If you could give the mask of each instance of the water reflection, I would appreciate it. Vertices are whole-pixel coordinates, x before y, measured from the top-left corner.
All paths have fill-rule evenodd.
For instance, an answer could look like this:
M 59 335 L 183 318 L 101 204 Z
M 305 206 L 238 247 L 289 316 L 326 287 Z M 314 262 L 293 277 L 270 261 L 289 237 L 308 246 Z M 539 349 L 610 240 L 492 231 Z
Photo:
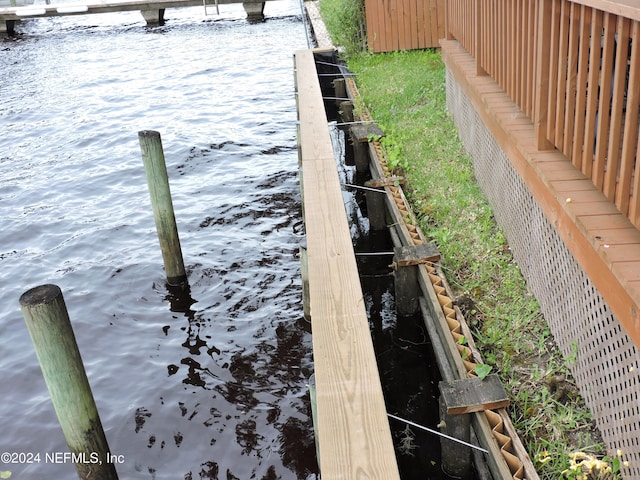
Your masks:
M 200 469 L 186 472 L 184 478 L 270 479 L 287 478 L 310 479 L 318 476 L 308 394 L 306 388 L 299 388 L 311 374 L 311 364 L 308 325 L 301 316 L 293 320 L 281 312 L 301 311 L 301 289 L 284 266 L 296 255 L 297 245 L 288 244 L 280 248 L 241 258 L 230 258 L 227 264 L 212 269 L 197 265 L 188 266 L 190 280 L 196 285 L 205 277 L 219 280 L 216 296 L 224 298 L 214 302 L 192 298 L 191 289 L 166 286 L 165 300 L 174 316 L 174 323 L 162 326 L 162 335 L 170 341 L 180 331 L 180 355 L 166 365 L 167 376 L 178 380 L 187 392 L 207 391 L 207 396 L 198 395 L 196 403 L 181 395 L 173 412 L 188 422 L 197 422 L 209 431 L 210 459 L 200 464 Z M 241 208 L 218 211 L 217 217 L 208 217 L 200 223 L 200 228 L 242 226 L 255 223 L 262 225 L 260 236 L 269 236 L 281 230 L 298 230 L 300 204 L 289 192 L 273 192 L 259 195 Z M 159 431 L 159 419 L 151 420 L 158 408 L 140 407 L 134 412 L 135 432 L 146 436 L 147 448 L 153 451 L 184 448 L 188 439 L 186 434 L 179 431 Z M 262 184 L 263 190 L 293 180 L 290 172 L 272 176 Z M 241 457 L 252 458 L 251 463 L 240 467 L 223 460 L 233 452 Z

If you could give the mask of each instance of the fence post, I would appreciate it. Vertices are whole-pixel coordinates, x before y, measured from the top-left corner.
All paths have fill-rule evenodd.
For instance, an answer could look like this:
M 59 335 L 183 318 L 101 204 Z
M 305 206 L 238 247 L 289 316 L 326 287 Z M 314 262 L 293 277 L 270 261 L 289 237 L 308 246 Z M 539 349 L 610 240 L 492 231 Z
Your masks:
M 78 348 L 60 288 L 55 285 L 44 285 L 28 290 L 20 298 L 21 309 L 40 364 L 44 379 L 50 393 L 52 401 L 79 476 L 83 480 L 118 480 L 117 475 Z
M 141 149 L 158 236 L 162 252 L 167 280 L 168 284 L 174 286 L 185 285 L 187 281 L 171 197 L 165 160 L 161 140 L 160 133 L 156 131 L 145 130 L 139 132 L 139 138 Z

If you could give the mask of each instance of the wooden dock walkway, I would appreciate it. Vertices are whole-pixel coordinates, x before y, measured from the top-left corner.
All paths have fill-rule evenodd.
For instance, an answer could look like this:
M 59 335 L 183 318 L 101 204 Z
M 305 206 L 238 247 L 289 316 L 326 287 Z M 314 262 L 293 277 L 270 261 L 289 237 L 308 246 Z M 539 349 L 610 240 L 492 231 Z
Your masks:
M 367 317 L 333 150 L 314 58 L 314 50 L 295 52 L 296 85 L 298 100 L 300 158 L 309 278 L 309 290 L 317 400 L 317 438 L 322 479 L 374 479 L 387 480 L 400 479 Z
M 164 13 L 167 8 L 174 8 L 196 6 L 204 8 L 205 4 L 209 8 L 218 5 L 224 4 L 243 3 L 249 21 L 260 21 L 264 19 L 264 8 L 265 2 L 274 0 L 121 0 L 102 0 L 96 1 L 84 3 L 50 4 L 7 7 L 0 7 L 0 32 L 13 33 L 15 22 L 27 18 L 36 18 L 57 16 L 80 15 L 127 11 L 140 11 L 148 25 L 162 25 L 164 21 Z

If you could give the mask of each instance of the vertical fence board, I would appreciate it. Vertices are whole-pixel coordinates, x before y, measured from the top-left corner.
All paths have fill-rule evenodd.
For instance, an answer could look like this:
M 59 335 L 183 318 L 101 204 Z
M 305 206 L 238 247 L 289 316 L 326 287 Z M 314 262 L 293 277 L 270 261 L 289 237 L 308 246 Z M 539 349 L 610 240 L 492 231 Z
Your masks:
M 551 143 L 555 143 L 555 126 L 558 91 L 557 93 L 558 71 L 558 62 L 560 39 L 560 0 L 553 0 L 553 6 L 551 18 L 551 25 L 550 32 L 551 36 L 550 49 L 549 85 L 547 115 L 547 137 Z
M 640 40 L 640 22 L 634 20 L 631 34 L 633 49 L 632 47 L 629 69 L 629 81 L 627 87 L 627 99 L 621 160 L 620 181 L 619 187 L 616 192 L 616 203 L 621 212 L 627 214 L 629 209 L 631 178 L 634 173 L 634 166 L 638 159 L 636 152 L 638 144 L 638 114 L 640 106 L 640 51 L 638 47 Z M 638 197 L 638 191 L 634 188 L 633 195 Z M 635 215 L 637 205 L 634 200 L 634 209 L 633 214 Z
M 521 28 L 518 35 L 522 37 L 522 52 L 519 59 L 519 67 L 521 71 L 521 98 L 518 103 L 522 110 L 526 112 L 527 99 L 529 94 L 530 88 L 529 89 L 530 82 L 536 80 L 530 78 L 529 65 L 531 61 L 531 44 L 533 33 L 535 29 L 532 25 L 531 10 L 531 0 L 522 0 L 522 11 Z
M 629 215 L 628 215 L 632 222 L 636 227 L 640 228 L 640 174 L 636 171 L 633 178 L 633 190 L 629 208 Z M 640 158 L 640 141 L 638 141 L 636 153 L 636 159 Z M 640 131 L 638 134 L 640 135 Z
M 509 2 L 506 4 L 505 19 L 506 47 L 506 55 L 505 60 L 508 67 L 507 78 L 507 93 L 512 99 L 516 100 L 516 91 L 515 87 L 516 81 L 516 75 L 513 75 L 517 69 L 512 68 L 517 64 L 513 63 L 515 59 L 515 48 L 517 33 L 515 26 L 515 5 L 519 2 Z
M 415 49 L 419 48 L 420 41 L 419 40 L 419 30 L 424 28 L 419 25 L 418 21 L 419 15 L 421 18 L 422 14 L 418 12 L 422 10 L 422 5 L 425 1 L 413 0 L 411 2 L 411 12 L 412 12 L 410 20 L 411 22 L 411 49 Z
M 398 3 L 402 13 L 402 19 L 403 21 L 401 25 L 402 32 L 400 38 L 403 39 L 403 44 L 400 45 L 400 50 L 407 50 L 412 48 L 411 39 L 412 36 L 411 31 L 412 12 L 413 0 L 405 0 Z
M 428 20 L 430 21 L 429 25 L 430 25 L 429 29 L 431 44 L 434 45 L 438 45 L 439 38 L 439 28 L 438 5 L 438 0 L 431 0 L 429 3 L 429 15 Z M 425 1 L 421 1 L 420 3 L 425 4 Z M 427 23 L 425 20 L 425 24 Z
M 592 173 L 594 161 L 594 153 L 596 133 L 596 122 L 599 90 L 598 83 L 600 68 L 601 44 L 601 37 L 603 26 L 603 12 L 599 10 L 592 10 L 590 44 L 589 67 L 586 106 L 586 120 L 584 140 L 583 144 L 582 171 L 587 177 L 592 178 Z
M 417 23 L 416 27 L 417 41 L 417 48 L 427 48 L 427 45 L 431 45 L 431 39 L 427 36 L 429 33 L 425 27 L 426 24 L 429 20 L 425 13 L 425 2 L 421 1 L 417 1 L 416 6 Z
M 564 137 L 562 147 L 562 151 L 568 158 L 572 158 L 572 152 L 574 135 L 576 102 L 577 79 L 578 69 L 578 58 L 579 50 L 578 46 L 580 34 L 580 7 L 577 3 L 572 3 L 570 8 L 568 48 L 567 73 L 565 103 L 564 126 Z
M 592 174 L 592 179 L 594 183 L 599 189 L 603 188 L 609 134 L 611 98 L 609 94 L 611 88 L 614 56 L 614 41 L 616 18 L 615 16 L 606 12 L 604 20 L 604 38 L 600 76 L 600 92 L 598 110 L 596 121 L 597 125 L 596 130 L 596 146 L 594 166 Z
M 617 41 L 616 46 L 612 96 L 611 115 L 611 125 L 607 153 L 607 169 L 605 175 L 603 192 L 610 201 L 614 202 L 616 197 L 615 190 L 617 185 L 619 165 L 624 105 L 629 42 L 630 23 L 629 19 L 622 17 L 618 17 L 616 36 Z
M 550 83 L 550 59 L 548 53 L 550 51 L 551 37 L 551 20 L 553 13 L 554 5 L 552 0 L 541 0 L 538 18 L 538 26 L 539 34 L 537 40 L 537 49 L 536 62 L 538 66 L 536 78 L 536 89 L 538 92 L 533 120 L 536 131 L 536 142 L 539 150 L 547 150 L 549 146 L 547 131 L 548 114 Z
M 527 41 L 527 84 L 525 99 L 521 105 L 526 105 L 526 108 L 521 107 L 527 116 L 533 118 L 534 114 L 536 93 L 537 63 L 537 43 L 538 31 L 537 26 L 539 1 L 529 0 L 529 16 L 528 21 L 530 26 L 529 28 L 532 33 L 531 37 Z
M 564 119 L 566 103 L 565 100 L 567 94 L 566 90 L 567 84 L 567 71 L 569 36 L 569 11 L 570 7 L 567 2 L 562 2 L 560 20 L 560 27 L 559 50 L 557 69 L 558 73 L 557 86 L 556 86 L 558 98 L 556 110 L 554 143 L 558 149 L 562 150 L 564 135 Z
M 580 11 L 580 20 L 579 29 L 580 35 L 578 47 L 578 70 L 576 84 L 576 102 L 575 113 L 573 122 L 575 126 L 574 129 L 571 159 L 573 164 L 576 168 L 581 169 L 582 165 L 585 124 L 587 95 L 582 95 L 581 92 L 587 92 L 587 77 L 589 62 L 589 33 L 591 29 L 591 10 L 589 7 L 581 6 Z
M 445 26 L 446 22 L 445 7 L 445 0 L 436 0 L 437 16 L 437 24 L 438 26 L 436 35 L 435 42 L 439 42 L 439 39 L 446 37 Z M 439 43 L 435 44 L 438 45 Z
M 379 37 L 378 33 L 380 28 L 380 23 L 378 15 L 378 2 L 374 0 L 365 0 L 365 19 L 367 27 L 367 46 L 370 51 L 379 51 Z

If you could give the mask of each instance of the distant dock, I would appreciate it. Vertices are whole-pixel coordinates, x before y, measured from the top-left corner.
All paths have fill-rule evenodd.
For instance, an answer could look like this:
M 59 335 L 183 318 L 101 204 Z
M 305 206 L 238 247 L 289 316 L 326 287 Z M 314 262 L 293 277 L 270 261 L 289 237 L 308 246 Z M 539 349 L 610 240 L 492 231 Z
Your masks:
M 140 11 L 148 25 L 164 25 L 164 13 L 167 8 L 175 8 L 193 6 L 199 6 L 205 8 L 209 8 L 224 4 L 243 3 L 249 21 L 262 21 L 264 17 L 264 7 L 266 0 L 142 0 L 108 1 L 103 0 L 84 3 L 35 5 L 8 7 L 0 7 L 0 32 L 13 33 L 16 21 L 28 18 L 33 18 L 104 13 L 126 11 Z

